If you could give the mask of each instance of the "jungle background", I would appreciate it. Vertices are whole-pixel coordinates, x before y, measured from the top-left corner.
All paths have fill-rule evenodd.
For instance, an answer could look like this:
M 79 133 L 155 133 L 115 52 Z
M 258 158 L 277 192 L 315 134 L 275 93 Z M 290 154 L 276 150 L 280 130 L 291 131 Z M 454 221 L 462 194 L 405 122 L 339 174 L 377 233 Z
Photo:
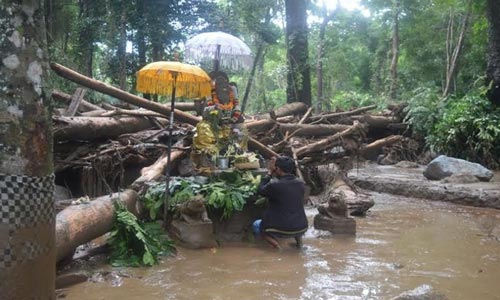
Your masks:
M 241 38 L 252 48 L 256 61 L 253 76 L 251 71 L 228 71 L 231 79 L 237 82 L 242 96 L 250 76 L 253 80 L 245 114 L 264 112 L 289 102 L 301 101 L 315 108 L 316 112 L 341 110 L 373 104 L 382 109 L 391 104 L 406 103 L 406 122 L 412 125 L 412 134 L 433 151 L 481 163 L 491 168 L 500 168 L 500 108 L 488 100 L 487 66 L 488 62 L 488 13 L 495 15 L 493 1 L 447 0 L 361 0 L 358 9 L 346 9 L 343 2 L 329 1 L 236 0 L 204 1 L 199 0 L 171 1 L 149 0 L 120 1 L 116 0 L 45 0 L 46 31 L 49 48 L 49 61 L 65 65 L 86 75 L 135 93 L 135 73 L 147 63 L 162 60 L 173 60 L 179 52 L 182 61 L 183 42 L 188 38 L 203 31 L 225 31 Z M 294 63 L 305 71 L 295 78 L 300 90 L 306 90 L 295 98 L 290 95 L 288 78 Z M 288 63 L 286 47 L 294 44 L 294 39 L 307 50 L 299 61 Z M 53 75 L 50 84 L 63 90 L 75 90 L 71 82 Z M 92 91 L 87 97 L 96 103 L 116 101 L 110 97 Z M 286 32 L 298 14 L 308 23 L 295 20 L 299 31 Z M 204 69 L 209 71 L 211 66 L 205 64 Z M 305 3 L 307 9 L 300 9 Z

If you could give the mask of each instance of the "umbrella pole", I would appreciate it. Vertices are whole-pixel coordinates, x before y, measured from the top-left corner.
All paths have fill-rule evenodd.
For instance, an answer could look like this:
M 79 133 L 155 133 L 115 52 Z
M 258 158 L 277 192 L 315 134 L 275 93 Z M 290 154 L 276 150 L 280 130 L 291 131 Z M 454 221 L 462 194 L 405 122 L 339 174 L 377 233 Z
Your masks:
M 221 45 L 217 45 L 215 55 L 214 63 L 213 67 L 214 71 L 218 71 L 219 70 L 220 62 L 220 53 Z
M 167 152 L 166 178 L 166 184 L 164 204 L 164 227 L 167 228 L 168 214 L 168 210 L 170 199 L 169 186 L 170 182 L 171 160 L 171 154 L 173 129 L 174 115 L 175 101 L 176 85 L 177 73 L 173 71 L 173 79 L 174 77 L 172 92 L 171 103 L 170 114 L 169 125 L 168 130 L 169 128 L 169 134 Z

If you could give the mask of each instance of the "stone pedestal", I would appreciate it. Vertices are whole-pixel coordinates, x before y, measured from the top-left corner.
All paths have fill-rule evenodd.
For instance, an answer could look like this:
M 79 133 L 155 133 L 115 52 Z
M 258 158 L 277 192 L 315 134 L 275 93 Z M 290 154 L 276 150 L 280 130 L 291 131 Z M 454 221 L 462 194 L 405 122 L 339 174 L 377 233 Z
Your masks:
M 214 223 L 214 229 L 217 241 L 222 242 L 240 242 L 248 240 L 249 236 L 253 235 L 251 226 L 256 219 L 260 219 L 265 208 L 264 206 L 259 206 L 254 204 L 254 199 L 250 198 L 242 211 L 235 211 L 232 216 L 227 219 L 222 219 L 222 210 L 209 210 L 208 213 L 210 218 Z
M 177 220 L 173 220 L 170 226 L 169 231 L 172 237 L 177 240 L 180 245 L 187 248 L 207 248 L 216 247 L 217 244 L 213 230 L 213 226 L 212 222 L 187 223 L 183 221 Z
M 354 218 L 337 216 L 332 217 L 321 214 L 317 214 L 314 218 L 313 224 L 315 229 L 324 230 L 329 231 L 334 234 L 350 234 L 354 235 L 356 232 L 356 222 Z

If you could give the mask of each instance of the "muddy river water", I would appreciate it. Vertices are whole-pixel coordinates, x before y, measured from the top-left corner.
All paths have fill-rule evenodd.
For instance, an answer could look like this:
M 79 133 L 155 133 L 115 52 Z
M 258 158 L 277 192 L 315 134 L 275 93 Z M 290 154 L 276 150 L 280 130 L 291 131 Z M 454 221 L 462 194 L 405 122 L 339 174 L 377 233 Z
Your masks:
M 375 204 L 366 217 L 357 218 L 357 236 L 333 236 L 326 232 L 313 230 L 312 224 L 304 239 L 304 249 L 299 251 L 287 246 L 281 251 L 276 251 L 260 243 L 227 244 L 215 249 L 191 250 L 180 248 L 177 256 L 166 258 L 160 265 L 149 268 L 113 268 L 106 265 L 97 267 L 101 270 L 112 271 L 111 276 L 94 276 L 93 280 L 70 287 L 65 293 L 65 299 L 121 299 L 125 300 L 182 299 L 238 299 L 337 299 L 342 300 L 389 299 L 426 283 L 451 300 L 489 300 L 500 299 L 500 210 L 479 208 L 373 193 Z M 317 210 L 311 208 L 307 211 L 311 219 Z

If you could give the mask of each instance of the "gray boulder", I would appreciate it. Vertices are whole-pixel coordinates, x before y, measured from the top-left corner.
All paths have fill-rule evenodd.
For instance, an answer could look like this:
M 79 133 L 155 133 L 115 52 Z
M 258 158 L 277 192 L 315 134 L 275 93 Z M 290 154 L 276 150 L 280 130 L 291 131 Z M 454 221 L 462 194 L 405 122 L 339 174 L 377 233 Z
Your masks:
M 493 177 L 494 173 L 478 163 L 474 163 L 461 159 L 454 158 L 441 155 L 430 162 L 426 167 L 423 174 L 427 179 L 434 180 L 439 180 L 457 173 L 464 174 L 472 175 L 476 177 L 482 181 L 489 181 Z

